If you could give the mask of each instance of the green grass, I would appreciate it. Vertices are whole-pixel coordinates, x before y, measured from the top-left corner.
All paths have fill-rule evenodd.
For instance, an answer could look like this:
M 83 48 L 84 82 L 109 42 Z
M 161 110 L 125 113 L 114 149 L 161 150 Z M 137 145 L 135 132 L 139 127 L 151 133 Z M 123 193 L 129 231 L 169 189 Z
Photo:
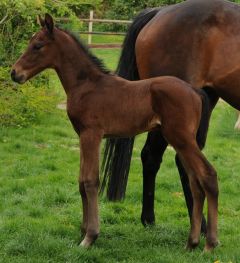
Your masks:
M 202 239 L 200 247 L 190 253 L 184 250 L 189 228 L 188 217 L 177 171 L 174 162 L 174 152 L 170 147 L 166 151 L 161 169 L 157 177 L 156 198 L 156 226 L 144 229 L 140 222 L 142 182 L 140 152 L 147 135 L 142 135 L 138 137 L 134 147 L 134 152 L 126 198 L 124 202 L 110 203 L 103 196 L 100 201 L 101 234 L 92 248 L 88 250 L 82 249 L 78 245 L 81 240 L 79 231 L 82 212 L 77 180 L 79 172 L 79 160 L 78 139 L 71 126 L 64 111 L 59 110 L 50 116 L 45 116 L 38 125 L 22 129 L 10 128 L 0 128 L 0 262 L 27 262 L 31 263 L 40 262 L 162 262 L 214 262 L 218 260 L 225 263 L 230 262 L 239 262 L 240 256 L 239 246 L 240 240 L 240 213 L 239 194 L 240 182 L 239 178 L 240 164 L 239 160 L 240 144 L 240 135 L 232 130 L 236 117 L 234 110 L 223 103 L 219 103 L 213 115 L 205 153 L 218 171 L 220 191 L 219 210 L 219 236 L 221 244 L 213 253 L 203 254 L 204 239 Z M 105 58 L 109 68 L 114 69 L 119 51 L 97 50 L 98 55 Z M 57 79 L 52 77 L 53 85 L 59 86 Z
M 119 35 L 114 36 L 108 35 L 92 35 L 92 44 L 121 44 L 123 42 L 124 38 L 124 36 Z M 81 34 L 81 39 L 83 39 L 86 43 L 89 35 Z
M 116 69 L 116 65 L 117 65 L 121 50 L 119 49 L 92 49 L 92 50 L 97 56 L 99 58 L 103 60 L 106 67 L 109 69 L 114 71 Z

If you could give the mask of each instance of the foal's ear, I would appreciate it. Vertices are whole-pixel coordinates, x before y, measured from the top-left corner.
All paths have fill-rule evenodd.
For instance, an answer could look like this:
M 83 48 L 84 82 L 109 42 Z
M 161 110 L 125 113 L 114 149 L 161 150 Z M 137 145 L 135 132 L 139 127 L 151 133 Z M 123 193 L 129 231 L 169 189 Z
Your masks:
M 45 26 L 45 22 L 43 18 L 42 20 L 42 18 L 39 14 L 37 17 L 37 23 L 42 27 L 44 27 Z
M 54 24 L 52 16 L 46 13 L 45 16 L 45 22 L 44 20 L 45 24 L 45 25 L 49 33 L 52 34 L 53 32 Z

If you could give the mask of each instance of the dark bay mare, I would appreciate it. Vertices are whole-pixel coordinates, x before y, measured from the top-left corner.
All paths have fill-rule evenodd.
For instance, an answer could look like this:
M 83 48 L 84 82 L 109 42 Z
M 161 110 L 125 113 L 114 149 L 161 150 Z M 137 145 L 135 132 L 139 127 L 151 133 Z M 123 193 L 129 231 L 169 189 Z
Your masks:
M 167 75 L 175 76 L 188 82 L 195 87 L 207 91 L 211 101 L 209 111 L 209 118 L 214 107 L 220 97 L 235 108 L 240 110 L 240 6 L 231 2 L 222 0 L 189 0 L 181 3 L 163 8 L 147 9 L 137 16 L 130 27 L 124 43 L 122 53 L 117 72 L 120 76 L 130 80 L 135 80 Z M 128 177 L 134 139 L 108 139 L 105 152 L 104 173 L 104 185 L 108 186 L 107 195 L 110 200 L 118 200 L 124 198 Z M 155 223 L 154 206 L 155 178 L 161 164 L 163 155 L 169 143 L 161 132 L 151 131 L 148 135 L 146 142 L 141 154 L 143 169 L 143 201 L 141 220 L 144 225 Z M 193 202 L 187 175 L 177 153 L 176 161 L 190 217 L 192 213 Z M 197 139 L 200 149 L 204 147 L 207 133 L 207 129 L 202 129 Z M 204 218 L 203 218 L 202 232 L 206 231 Z
M 103 68 L 98 60 L 71 34 L 55 27 L 51 15 L 46 15 L 44 20 L 39 18 L 42 29 L 33 36 L 26 51 L 13 66 L 11 74 L 13 80 L 19 83 L 23 83 L 48 67 L 55 69 L 61 81 L 67 96 L 67 112 L 70 120 L 76 132 L 80 138 L 80 165 L 79 188 L 82 199 L 83 211 L 82 231 L 85 236 L 80 245 L 88 248 L 95 240 L 99 233 L 98 197 L 99 177 L 99 154 L 100 142 L 103 137 L 131 136 L 148 131 L 155 131 L 161 133 L 177 152 L 188 174 L 194 201 L 193 213 L 190 232 L 187 244 L 187 248 L 191 249 L 198 245 L 199 240 L 204 200 L 206 195 L 208 206 L 208 225 L 205 250 L 212 250 L 217 244 L 217 223 L 218 189 L 216 172 L 201 152 L 196 141 L 198 126 L 207 125 L 205 111 L 208 106 L 208 99 L 204 92 L 197 91 L 185 82 L 177 78 L 167 76 L 138 81 L 129 81 L 110 73 Z

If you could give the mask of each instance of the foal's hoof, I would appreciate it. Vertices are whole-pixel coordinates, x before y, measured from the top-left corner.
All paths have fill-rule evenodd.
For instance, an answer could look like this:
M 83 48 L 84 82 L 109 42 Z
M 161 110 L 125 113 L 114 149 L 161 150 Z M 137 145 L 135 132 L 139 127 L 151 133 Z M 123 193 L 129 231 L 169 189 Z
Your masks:
M 187 251 L 191 251 L 196 248 L 199 244 L 199 239 L 195 239 L 197 240 L 188 240 L 187 244 L 186 244 L 185 248 Z
M 144 227 L 151 226 L 155 225 L 155 216 L 153 215 L 146 215 L 142 214 L 141 217 L 141 221 Z
M 207 241 L 205 247 L 204 248 L 204 252 L 209 252 L 213 251 L 213 249 L 219 245 L 219 241 L 217 240 L 213 241 L 210 241 L 212 242 Z

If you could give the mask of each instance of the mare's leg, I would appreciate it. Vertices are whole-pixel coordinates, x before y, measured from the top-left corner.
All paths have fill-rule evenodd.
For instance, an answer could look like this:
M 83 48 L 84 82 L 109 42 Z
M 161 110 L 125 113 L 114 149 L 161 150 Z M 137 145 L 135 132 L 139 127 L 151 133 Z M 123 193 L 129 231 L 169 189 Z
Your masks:
M 154 203 L 155 181 L 156 175 L 159 169 L 163 154 L 168 144 L 159 131 L 157 132 L 149 132 L 146 142 L 142 151 L 141 156 L 143 168 L 143 193 L 142 208 L 141 221 L 144 226 L 148 224 L 154 224 L 155 220 L 154 209 Z
M 102 136 L 100 132 L 89 130 L 91 131 L 85 131 L 81 134 L 80 139 L 80 150 L 81 154 L 80 159 L 81 163 L 80 167 L 80 171 L 79 186 L 83 204 L 83 218 L 82 229 L 85 233 L 85 237 L 81 243 L 81 246 L 88 247 L 97 239 L 99 232 L 99 226 L 98 203 L 98 198 L 99 176 L 99 153 L 100 143 Z

